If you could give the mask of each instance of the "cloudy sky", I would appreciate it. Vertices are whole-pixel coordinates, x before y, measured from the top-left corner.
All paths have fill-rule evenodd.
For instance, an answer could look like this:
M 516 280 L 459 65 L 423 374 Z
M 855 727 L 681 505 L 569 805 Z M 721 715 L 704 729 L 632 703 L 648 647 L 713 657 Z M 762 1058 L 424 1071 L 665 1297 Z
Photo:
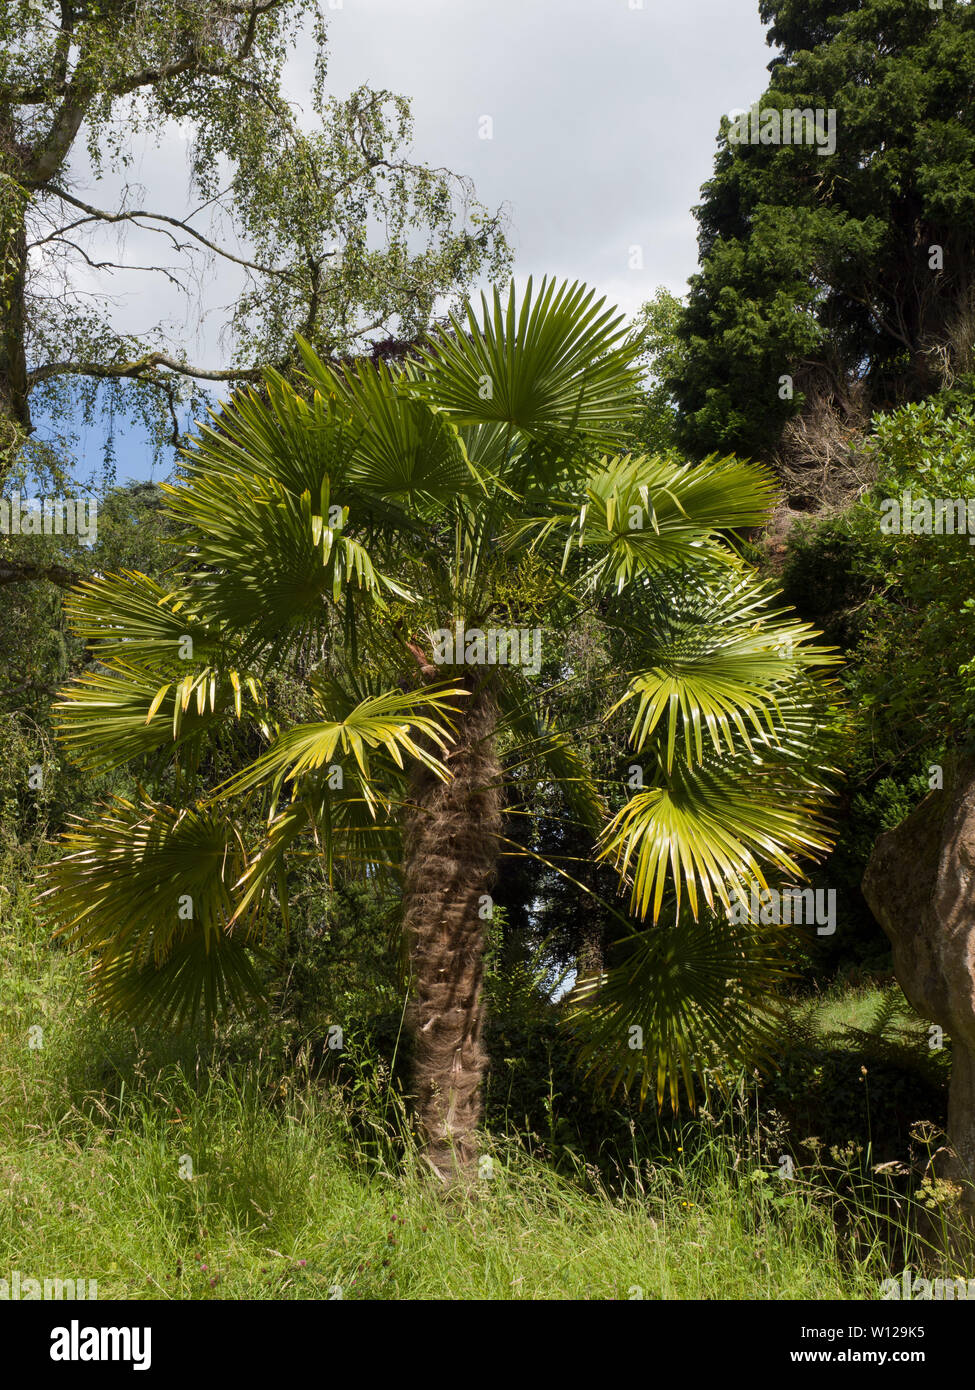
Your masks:
M 710 173 L 720 116 L 753 101 L 766 87 L 770 57 L 754 0 L 335 0 L 329 0 L 329 89 L 341 97 L 363 83 L 410 96 L 415 122 L 413 158 L 471 176 L 483 204 L 508 207 L 517 278 L 547 274 L 585 280 L 630 314 L 662 284 L 679 294 L 696 266 L 695 225 L 690 211 Z M 142 330 L 165 318 L 179 341 L 205 365 L 220 365 L 218 306 L 233 294 L 233 284 L 221 274 L 191 303 L 170 292 L 161 276 L 131 274 L 121 285 L 115 276 L 114 320 L 124 329 Z M 128 178 L 144 185 L 144 205 L 161 212 L 187 209 L 186 134 L 173 129 L 159 146 L 142 145 Z M 130 432 L 119 444 L 119 476 L 148 477 L 149 465 L 139 436 Z M 287 96 L 307 108 L 312 56 L 297 52 L 287 68 Z M 154 242 L 128 237 L 124 258 L 144 264 Z M 96 462 L 100 440 L 89 433 L 78 462 Z M 89 199 L 108 207 L 114 190 L 110 175 Z M 484 116 L 490 116 L 493 139 L 480 138 Z
M 642 0 L 643 8 L 629 8 L 630 0 L 344 0 L 331 25 L 332 53 L 329 70 L 337 91 L 344 94 L 362 80 L 411 95 L 416 121 L 416 154 L 472 176 L 482 202 L 510 206 L 517 275 L 547 273 L 590 281 L 627 311 L 634 311 L 660 283 L 679 293 L 696 265 L 695 227 L 690 212 L 710 171 L 721 114 L 747 105 L 765 89 L 770 53 L 754 0 Z M 492 116 L 493 139 L 478 138 L 480 116 Z M 642 247 L 643 270 L 628 269 L 632 246 Z

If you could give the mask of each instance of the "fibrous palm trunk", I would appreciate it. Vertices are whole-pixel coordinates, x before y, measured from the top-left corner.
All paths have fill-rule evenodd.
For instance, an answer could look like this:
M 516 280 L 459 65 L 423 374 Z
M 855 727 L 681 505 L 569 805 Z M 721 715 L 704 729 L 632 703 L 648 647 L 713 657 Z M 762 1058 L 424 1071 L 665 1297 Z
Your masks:
M 489 891 L 498 859 L 500 823 L 500 770 L 495 747 L 497 708 L 488 688 L 471 681 L 472 696 L 466 701 L 446 763 L 452 776 L 446 784 L 422 767 L 414 773 L 405 830 L 405 926 L 411 954 L 414 993 L 411 1014 L 416 1100 L 427 1160 L 445 1182 L 470 1178 L 477 1166 L 476 1132 L 481 1112 L 481 1084 L 486 1064 L 482 1035 L 484 1008 L 482 993 L 485 937 L 490 917 Z

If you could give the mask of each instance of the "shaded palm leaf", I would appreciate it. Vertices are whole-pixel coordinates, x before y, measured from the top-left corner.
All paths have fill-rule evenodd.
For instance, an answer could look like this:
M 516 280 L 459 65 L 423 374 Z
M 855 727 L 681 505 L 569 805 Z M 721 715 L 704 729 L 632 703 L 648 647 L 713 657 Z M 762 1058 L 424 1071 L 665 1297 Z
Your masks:
M 345 531 L 347 512 L 343 507 L 333 525 L 330 519 L 331 500 L 327 485 L 316 499 L 308 491 L 296 496 L 272 480 L 262 487 L 239 480 L 235 492 L 209 483 L 181 491 L 173 508 L 191 525 L 197 557 L 208 569 L 197 578 L 198 600 L 208 616 L 240 633 L 242 646 L 251 654 L 267 643 L 277 649 L 286 635 L 305 630 L 322 621 L 328 598 L 335 604 L 349 586 L 382 603 L 384 590 L 407 596 L 399 584 L 377 572 L 366 546 Z
M 62 925 L 60 931 L 75 948 L 95 953 L 91 979 L 94 992 L 111 1006 L 119 1006 L 141 1018 L 194 1018 L 203 1010 L 209 1017 L 256 978 L 243 948 L 254 943 L 265 903 L 253 899 L 245 916 L 235 915 L 233 889 L 247 865 L 245 846 L 233 821 L 209 808 L 175 808 L 144 799 L 137 804 L 118 797 L 99 817 L 70 831 L 65 838 L 69 854 L 46 870 L 43 898 Z
M 607 806 L 587 760 L 573 741 L 571 733 L 560 729 L 554 716 L 539 714 L 535 701 L 514 680 L 502 678 L 498 680 L 502 693 L 500 729 L 510 730 L 513 740 L 511 757 L 519 763 L 537 766 L 560 790 L 567 807 L 578 823 L 597 836 L 605 823 Z
M 478 481 L 455 427 L 429 404 L 401 390 L 401 384 L 382 362 L 375 367 L 368 363 L 351 366 L 339 381 L 344 400 L 360 428 L 349 466 L 348 480 L 363 494 L 398 504 L 415 516 L 427 515 L 459 495 L 478 492 Z M 312 351 L 306 343 L 302 349 L 306 365 L 312 365 Z
M 671 924 L 642 931 L 622 943 L 625 959 L 603 976 L 581 981 L 574 992 L 567 1022 L 577 1042 L 580 1058 L 595 1081 L 610 1088 L 638 1086 L 641 1102 L 651 1091 L 661 1106 L 667 1093 L 676 1111 L 681 1083 L 693 1105 L 697 1088 L 738 1066 L 767 1066 L 772 1058 L 777 1031 L 773 995 L 788 974 L 789 948 L 781 929 L 723 923 L 707 912 L 697 920 L 685 914 Z

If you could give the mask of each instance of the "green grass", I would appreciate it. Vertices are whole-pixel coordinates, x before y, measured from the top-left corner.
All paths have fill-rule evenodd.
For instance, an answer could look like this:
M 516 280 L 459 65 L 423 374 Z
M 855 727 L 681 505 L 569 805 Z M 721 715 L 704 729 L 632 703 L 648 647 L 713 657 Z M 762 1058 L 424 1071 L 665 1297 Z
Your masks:
M 838 1230 L 835 1197 L 815 1168 L 786 1181 L 777 1173 L 774 1149 L 759 1153 L 748 1123 L 725 1129 L 707 1117 L 688 1122 L 687 1143 L 660 1161 L 636 1158 L 610 1192 L 591 1167 L 561 1175 L 514 1139 L 486 1138 L 484 1172 L 466 1198 L 445 1197 L 424 1174 L 398 1102 L 373 1081 L 360 1093 L 342 1093 L 257 1051 L 240 1061 L 203 1066 L 192 1038 L 144 1047 L 131 1031 L 98 1018 L 85 1003 L 78 965 L 45 943 L 15 877 L 3 896 L 0 942 L 0 1277 L 96 1279 L 99 1298 L 629 1299 L 874 1299 L 890 1269 L 870 1189 L 846 1207 Z
M 335 1094 L 309 1086 L 291 1090 L 279 1103 L 251 1076 L 214 1078 L 196 1092 L 178 1068 L 169 1068 L 142 1091 L 66 1113 L 60 1121 L 4 1143 L 0 1160 L 0 1267 L 39 1277 L 97 1278 L 100 1297 L 325 1298 L 338 1286 L 344 1297 L 486 1299 L 533 1298 L 661 1298 L 763 1299 L 873 1297 L 886 1271 L 879 1248 L 855 1265 L 842 1265 L 828 1206 L 802 1184 L 786 1183 L 759 1166 L 734 1168 L 733 1157 L 718 1144 L 683 1165 L 637 1171 L 622 1196 L 591 1190 L 556 1174 L 512 1144 L 494 1147 L 490 1169 L 467 1200 L 446 1199 L 429 1184 L 409 1150 L 395 1169 L 369 1157 Z M 181 1157 L 193 1160 L 193 1177 L 181 1177 Z
M 919 1036 L 927 1033 L 927 1025 L 917 1018 L 900 992 L 875 985 L 835 987 L 827 992 L 803 1000 L 792 1006 L 793 1015 L 823 1035 L 838 1033 L 851 1028 L 867 1032 L 874 1026 L 882 1009 L 887 1003 L 891 1014 L 891 1024 L 896 1028 L 911 1024 Z

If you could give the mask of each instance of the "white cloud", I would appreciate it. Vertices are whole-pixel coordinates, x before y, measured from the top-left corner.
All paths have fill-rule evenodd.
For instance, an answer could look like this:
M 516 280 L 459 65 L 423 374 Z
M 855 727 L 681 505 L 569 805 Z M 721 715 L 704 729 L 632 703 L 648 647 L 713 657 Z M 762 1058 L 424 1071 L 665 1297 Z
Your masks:
M 696 227 L 690 212 L 711 169 L 720 117 L 755 100 L 767 85 L 768 50 L 756 0 L 644 0 L 642 9 L 631 9 L 628 0 L 345 0 L 329 13 L 329 92 L 343 97 L 364 82 L 410 96 L 415 120 L 414 158 L 469 175 L 483 204 L 509 206 L 518 280 L 550 274 L 587 281 L 630 315 L 662 284 L 679 293 L 697 264 Z M 241 278 L 233 268 L 217 264 L 208 272 L 191 305 L 159 275 L 133 275 L 129 290 L 114 311 L 120 329 L 141 332 L 159 320 L 172 322 L 186 351 L 210 367 L 225 357 L 218 333 L 222 307 L 232 301 Z M 128 180 L 141 182 L 143 205 L 160 212 L 184 212 L 189 206 L 188 154 L 193 134 L 191 123 L 172 124 L 157 149 L 144 141 Z M 307 110 L 314 53 L 301 46 L 286 66 L 286 95 Z M 130 230 L 125 241 L 126 259 L 144 264 L 165 256 L 162 239 Z M 110 207 L 122 180 L 110 174 L 89 200 Z M 491 116 L 493 139 L 478 139 L 479 118 Z M 630 269 L 634 245 L 641 248 L 642 269 Z M 126 288 L 120 273 L 110 287 L 116 296 Z M 115 236 L 105 235 L 105 245 L 117 250 Z

